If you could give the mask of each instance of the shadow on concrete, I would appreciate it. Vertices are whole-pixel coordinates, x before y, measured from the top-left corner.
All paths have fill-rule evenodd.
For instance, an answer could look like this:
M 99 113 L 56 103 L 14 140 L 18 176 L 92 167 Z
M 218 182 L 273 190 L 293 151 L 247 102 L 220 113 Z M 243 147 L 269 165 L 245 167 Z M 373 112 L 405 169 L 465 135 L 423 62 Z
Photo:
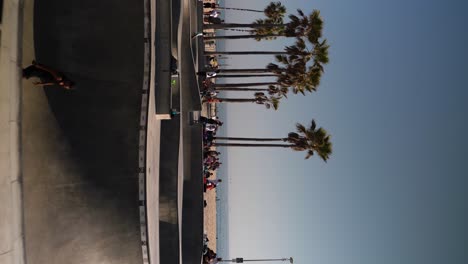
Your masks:
M 187 172 L 184 176 L 184 183 L 182 221 L 182 259 L 185 264 L 199 264 L 202 258 L 203 242 L 203 189 L 202 146 L 202 128 L 199 123 L 194 125 L 186 125 L 183 130 L 184 142 L 184 167 L 188 168 Z M 188 124 L 188 119 L 186 114 L 182 123 Z
M 179 263 L 180 248 L 179 245 L 179 226 L 178 203 L 178 169 L 180 134 L 180 118 L 177 115 L 170 120 L 161 121 L 160 166 L 159 212 L 160 218 L 159 225 L 160 235 L 159 233 L 160 245 L 160 263 Z
M 44 123 L 58 123 L 62 137 L 35 138 L 34 131 L 24 131 L 24 136 L 31 144 L 24 150 L 27 160 L 39 159 L 47 162 L 41 167 L 29 170 L 24 176 L 25 235 L 27 263 L 142 263 L 138 207 L 138 135 L 143 69 L 143 2 L 128 0 L 115 1 L 111 0 L 35 0 L 34 36 L 37 61 L 61 70 L 76 83 L 76 91 L 67 91 L 54 87 L 44 88 L 53 117 L 44 119 Z M 51 149 L 41 148 L 35 142 L 49 140 Z M 25 101 L 24 111 L 35 111 Z M 59 146 L 70 146 L 69 152 Z
M 197 69 L 195 64 L 199 64 L 199 59 L 198 54 L 193 53 L 193 47 L 191 37 L 198 29 L 196 19 L 201 10 L 200 2 L 191 0 L 190 4 L 189 16 L 184 16 L 183 28 L 180 52 L 183 60 L 181 67 L 181 97 L 182 121 L 183 151 L 184 183 L 182 217 L 182 259 L 185 264 L 198 264 L 202 261 L 203 238 L 203 189 L 202 156 L 202 128 L 200 124 L 190 124 L 190 112 L 197 111 L 201 111 L 202 107 L 196 74 Z M 198 63 L 193 63 L 195 58 Z M 196 42 L 201 40 L 192 40 Z
M 103 0 L 98 1 L 86 0 L 61 1 L 57 0 L 36 0 L 35 11 L 35 34 L 36 58 L 40 62 L 63 71 L 77 84 L 75 91 L 65 91 L 55 87 L 45 89 L 52 110 L 58 122 L 71 144 L 76 157 L 87 170 L 89 179 L 103 186 L 110 185 L 119 175 L 134 175 L 137 155 L 138 123 L 140 111 L 143 64 L 143 5 L 130 0 L 121 1 Z

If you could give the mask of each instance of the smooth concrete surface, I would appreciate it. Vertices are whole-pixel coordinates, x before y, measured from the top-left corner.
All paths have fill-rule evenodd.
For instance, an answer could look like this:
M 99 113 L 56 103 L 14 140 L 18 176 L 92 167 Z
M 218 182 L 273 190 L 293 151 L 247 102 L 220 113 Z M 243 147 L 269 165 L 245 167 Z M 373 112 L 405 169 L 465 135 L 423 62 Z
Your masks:
M 56 87 L 39 88 L 31 86 L 31 81 L 24 81 L 22 142 L 23 140 L 25 241 L 26 263 L 142 263 L 138 201 L 138 138 L 143 66 L 143 4 L 137 1 L 87 0 L 36 0 L 34 16 L 34 41 L 36 49 L 36 59 L 40 62 L 63 71 L 77 83 L 75 91 L 66 91 Z M 29 61 L 25 57 L 25 66 Z
M 155 2 L 157 11 L 154 42 L 155 48 L 155 57 L 157 58 L 155 68 L 155 84 L 156 114 L 158 119 L 169 119 L 171 110 L 170 108 L 171 92 L 171 71 L 170 67 L 171 63 L 172 43 L 173 40 L 171 36 L 172 30 L 172 20 L 171 1 L 165 0 L 156 0 Z
M 144 97 L 141 93 L 143 65 L 143 5 L 127 1 L 80 1 L 36 0 L 34 41 L 32 37 L 33 27 L 25 27 L 25 35 L 30 40 L 23 42 L 27 52 L 22 65 L 27 66 L 34 57 L 40 62 L 62 70 L 77 83 L 76 91 L 65 91 L 55 87 L 40 88 L 32 86 L 31 81 L 23 81 L 24 99 L 22 107 L 24 128 L 21 135 L 24 144 L 25 220 L 26 251 L 28 263 L 145 263 L 140 245 L 141 227 L 138 187 L 141 146 L 141 126 Z M 200 263 L 203 232 L 203 214 L 201 126 L 189 124 L 189 112 L 201 110 L 192 52 L 184 64 L 183 114 L 174 120 L 181 128 L 179 149 L 175 138 L 169 150 L 159 153 L 160 142 L 173 137 L 172 133 L 161 138 L 161 122 L 153 115 L 148 115 L 146 159 L 146 192 L 151 199 L 147 198 L 148 242 L 152 263 L 159 263 L 159 227 L 163 227 L 162 234 L 166 232 L 173 247 L 179 239 L 179 252 L 186 263 Z M 168 185 L 162 189 L 167 214 L 161 216 L 162 222 L 152 221 L 160 218 L 158 203 L 160 160 L 167 166 L 178 164 L 177 177 L 168 179 Z M 185 16 L 184 37 L 186 50 L 193 52 L 190 40 L 193 29 Z M 148 112 L 155 111 L 155 94 L 150 93 Z M 151 70 L 151 82 L 155 80 L 155 71 Z M 186 6 L 186 16 L 194 10 Z M 176 261 L 174 255 L 169 255 L 170 262 Z M 1 261 L 10 252 L 0 255 Z M 175 155 L 174 149 L 184 150 Z M 182 231 L 179 235 L 170 230 Z M 164 161 L 166 154 L 172 158 Z M 166 229 L 165 223 L 172 225 Z
M 192 36 L 196 31 L 191 22 L 197 4 L 192 0 L 182 0 L 182 28 L 179 41 L 180 45 L 179 52 L 181 67 L 181 119 L 183 154 L 183 164 L 182 173 L 184 177 L 182 216 L 182 260 L 184 264 L 200 264 L 202 259 L 203 237 L 203 196 L 202 151 L 202 128 L 200 124 L 190 124 L 190 112 L 197 111 L 201 111 L 201 103 L 196 74 L 195 65 L 193 60 L 194 56 L 192 52 Z
M 201 111 L 202 106 L 196 75 L 196 69 L 193 61 L 194 55 L 192 52 L 192 37 L 197 29 L 191 25 L 191 18 L 193 14 L 194 3 L 193 0 L 182 0 L 181 27 L 179 35 L 179 68 L 181 76 L 181 90 L 184 90 L 184 95 L 185 99 L 186 111 Z
M 180 252 L 179 241 L 179 224 L 178 201 L 178 179 L 179 159 L 180 121 L 180 117 L 176 115 L 173 119 L 161 121 L 161 134 L 160 149 L 162 154 L 160 157 L 160 185 L 159 196 L 160 232 L 159 236 L 161 255 L 161 263 L 179 263 L 179 256 Z
M 181 0 L 171 0 L 171 51 L 171 55 L 176 59 L 178 59 L 178 33 L 180 20 L 181 10 Z
M 143 132 L 146 136 L 146 142 L 140 142 L 140 157 L 146 154 L 146 162 L 143 164 L 142 160 L 139 160 L 141 170 L 139 174 L 140 196 L 140 221 L 142 233 L 142 241 L 144 237 L 143 231 L 146 224 L 147 230 L 147 241 L 146 245 L 142 244 L 143 255 L 145 256 L 145 246 L 147 251 L 148 259 L 146 263 L 144 258 L 142 263 L 160 264 L 159 220 L 159 195 L 160 143 L 161 121 L 156 118 L 155 111 L 155 92 L 154 87 L 155 65 L 156 61 L 154 47 L 150 41 L 145 41 L 145 54 L 149 50 L 150 56 L 144 55 L 145 61 L 143 87 L 148 87 L 149 91 L 146 95 L 149 98 L 145 98 L 145 93 L 142 97 L 142 101 L 140 125 L 140 140 Z M 149 0 L 144 10 L 150 14 L 145 13 L 145 17 L 149 17 L 149 21 L 145 21 L 145 39 L 149 36 L 151 41 L 155 36 L 154 28 L 156 20 L 156 9 L 155 0 Z M 146 99 L 148 102 L 147 109 L 145 109 L 143 103 Z M 141 131 L 147 122 L 146 133 Z M 149 77 L 147 71 L 149 69 Z M 142 146 L 146 143 L 146 147 Z M 145 78 L 148 76 L 149 80 Z
M 0 26 L 0 85 L 0 264 L 20 264 L 24 263 L 23 225 L 22 204 L 21 161 L 20 159 L 21 149 L 20 134 L 21 128 L 20 109 L 21 91 L 20 87 L 21 81 L 21 45 L 22 41 L 21 37 L 22 29 L 23 6 L 21 1 L 6 0 L 0 2 L 1 7 L 0 12 L 1 21 Z

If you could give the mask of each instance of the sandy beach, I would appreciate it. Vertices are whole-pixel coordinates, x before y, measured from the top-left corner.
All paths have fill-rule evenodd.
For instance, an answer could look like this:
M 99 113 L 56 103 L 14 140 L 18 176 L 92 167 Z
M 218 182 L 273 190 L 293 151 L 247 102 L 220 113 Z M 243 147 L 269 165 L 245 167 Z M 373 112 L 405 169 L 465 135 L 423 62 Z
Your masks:
M 216 190 L 210 190 L 205 193 L 205 200 L 207 201 L 207 205 L 204 209 L 204 222 L 205 232 L 207 233 L 209 241 L 209 246 L 212 250 L 216 249 Z
M 216 214 L 217 216 L 216 207 L 216 189 L 212 189 L 204 193 L 204 199 L 207 203 L 207 205 L 204 209 L 204 228 L 209 240 L 209 247 L 214 250 L 216 249 Z M 202 115 L 205 116 L 209 116 L 206 105 L 203 106 Z M 210 179 L 216 179 L 216 171 L 213 171 L 213 177 Z
M 217 239 L 216 231 L 217 229 L 216 220 L 217 216 L 216 207 L 216 189 L 207 191 L 204 195 L 204 198 L 208 205 L 204 209 L 204 228 L 209 240 L 209 247 L 216 251 Z M 211 116 L 216 114 L 212 111 L 208 114 L 207 104 L 203 105 L 202 116 Z M 216 45 L 211 45 L 205 44 L 205 51 L 216 51 Z M 213 171 L 213 177 L 210 179 L 216 179 L 216 171 Z M 215 110 L 215 104 L 212 104 L 210 110 Z M 212 9 L 205 8 L 204 13 L 209 11 Z M 206 32 L 214 33 L 214 31 L 210 30 L 206 30 Z M 214 3 L 214 1 L 204 1 L 209 2 Z

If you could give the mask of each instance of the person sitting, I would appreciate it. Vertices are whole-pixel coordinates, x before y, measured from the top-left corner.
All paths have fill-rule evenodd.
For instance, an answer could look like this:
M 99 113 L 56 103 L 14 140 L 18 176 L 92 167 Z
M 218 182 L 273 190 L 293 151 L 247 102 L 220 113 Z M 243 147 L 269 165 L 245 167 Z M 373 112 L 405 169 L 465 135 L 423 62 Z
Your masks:
M 206 190 L 211 190 L 217 187 L 217 185 L 221 182 L 223 181 L 220 179 L 211 180 L 207 179 L 206 182 Z

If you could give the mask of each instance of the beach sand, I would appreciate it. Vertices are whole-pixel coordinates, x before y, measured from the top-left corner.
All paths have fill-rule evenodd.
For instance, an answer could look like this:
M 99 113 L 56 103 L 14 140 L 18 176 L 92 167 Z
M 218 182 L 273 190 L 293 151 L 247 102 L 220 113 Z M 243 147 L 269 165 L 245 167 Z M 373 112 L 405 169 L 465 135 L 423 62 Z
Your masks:
M 217 227 L 216 222 L 217 215 L 216 206 L 216 189 L 205 192 L 204 197 L 208 205 L 204 209 L 204 228 L 209 240 L 208 246 L 212 249 L 216 251 L 216 246 L 217 238 L 216 231 Z M 208 114 L 208 109 L 206 104 L 203 104 L 202 115 L 207 117 L 215 115 L 215 111 L 216 105 L 211 103 L 210 112 Z M 216 51 L 216 45 L 211 45 L 205 44 L 205 51 Z M 216 179 L 216 171 L 213 171 L 213 176 L 209 179 Z M 204 12 L 212 11 L 211 9 L 205 7 Z M 205 32 L 210 33 L 214 33 L 214 30 L 205 30 Z M 206 2 L 216 3 L 212 0 L 211 0 Z
M 204 198 L 208 205 L 204 209 L 204 229 L 207 234 L 209 241 L 208 245 L 211 249 L 216 250 L 216 237 L 217 239 L 216 232 L 216 214 L 217 216 L 216 207 L 216 189 L 205 191 Z M 203 105 L 202 116 L 211 116 L 207 113 L 207 109 L 206 105 Z M 216 171 L 213 171 L 213 176 L 209 179 L 216 179 Z
M 205 232 L 206 232 L 208 236 L 209 242 L 208 244 L 211 249 L 215 250 L 216 248 L 216 190 L 210 190 L 205 193 L 205 199 L 207 202 L 207 207 L 204 208 L 204 224 Z

